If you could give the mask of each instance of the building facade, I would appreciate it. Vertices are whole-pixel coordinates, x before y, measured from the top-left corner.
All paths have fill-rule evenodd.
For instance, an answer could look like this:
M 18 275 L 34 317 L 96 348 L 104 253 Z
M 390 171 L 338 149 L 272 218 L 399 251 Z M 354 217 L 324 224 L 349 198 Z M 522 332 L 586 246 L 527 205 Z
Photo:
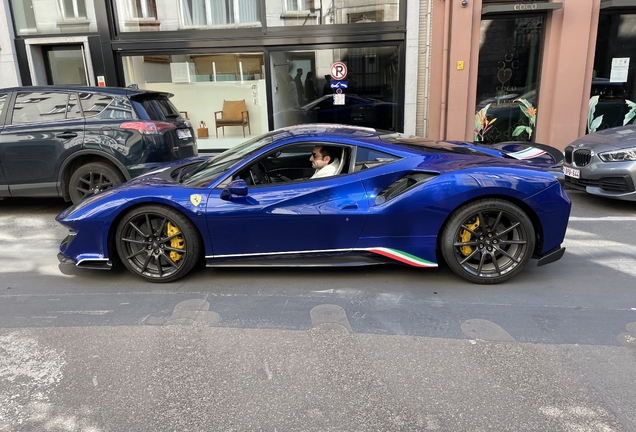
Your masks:
M 199 133 L 200 148 L 225 148 L 246 139 L 241 128 L 216 129 L 215 120 L 226 101 L 245 101 L 250 120 L 249 135 L 253 136 L 278 127 L 314 121 L 363 125 L 439 139 L 465 140 L 488 143 L 513 140 L 534 141 L 564 148 L 569 142 L 590 131 L 621 125 L 634 120 L 636 43 L 636 0 L 525 0 L 513 1 L 483 0 L 2 0 L 0 11 L 4 25 L 0 27 L 0 86 L 46 84 L 131 85 L 174 93 L 173 103 L 192 121 Z M 346 76 L 332 78 L 336 64 L 346 67 Z
M 489 142 L 516 140 L 525 140 L 545 143 L 561 149 L 578 137 L 595 130 L 622 125 L 633 120 L 632 104 L 636 96 L 636 0 L 571 0 L 551 1 L 529 0 L 515 2 L 491 0 L 453 0 L 433 3 L 431 82 L 427 134 L 435 138 Z
M 135 84 L 142 88 L 174 93 L 173 102 L 199 131 L 199 147 L 225 148 L 245 139 L 240 128 L 215 129 L 215 120 L 223 109 L 224 101 L 245 101 L 250 121 L 249 134 L 253 136 L 283 126 L 316 121 L 374 126 L 393 131 L 404 131 L 404 106 L 415 105 L 415 88 L 407 90 L 406 85 L 417 86 L 417 69 L 407 73 L 407 50 L 413 51 L 408 57 L 417 58 L 416 47 L 407 46 L 407 39 L 417 41 L 417 35 L 407 37 L 407 0 L 50 0 L 8 0 L 13 35 L 9 35 L 19 64 L 19 81 L 24 85 L 63 84 L 123 86 Z M 347 74 L 333 79 L 332 66 L 342 64 Z M 417 17 L 419 4 L 411 2 L 411 16 Z M 408 121 L 414 130 L 414 108 Z

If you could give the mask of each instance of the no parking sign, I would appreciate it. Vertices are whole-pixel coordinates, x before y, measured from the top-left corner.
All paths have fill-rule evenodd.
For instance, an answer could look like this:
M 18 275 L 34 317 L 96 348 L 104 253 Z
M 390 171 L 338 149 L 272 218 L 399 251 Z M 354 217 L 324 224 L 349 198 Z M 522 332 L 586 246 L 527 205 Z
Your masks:
M 331 77 L 335 80 L 339 81 L 343 79 L 347 76 L 347 67 L 344 63 L 340 62 L 336 62 L 331 66 L 330 71 Z

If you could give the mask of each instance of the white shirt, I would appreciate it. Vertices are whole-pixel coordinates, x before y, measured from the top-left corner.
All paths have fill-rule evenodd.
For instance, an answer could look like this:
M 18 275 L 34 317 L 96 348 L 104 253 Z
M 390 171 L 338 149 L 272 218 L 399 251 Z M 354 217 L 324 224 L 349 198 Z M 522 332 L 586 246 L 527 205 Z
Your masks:
M 312 179 L 333 176 L 335 175 L 339 164 L 339 159 L 336 158 L 333 162 L 320 169 L 316 170 L 316 171 L 312 177 L 311 176 Z

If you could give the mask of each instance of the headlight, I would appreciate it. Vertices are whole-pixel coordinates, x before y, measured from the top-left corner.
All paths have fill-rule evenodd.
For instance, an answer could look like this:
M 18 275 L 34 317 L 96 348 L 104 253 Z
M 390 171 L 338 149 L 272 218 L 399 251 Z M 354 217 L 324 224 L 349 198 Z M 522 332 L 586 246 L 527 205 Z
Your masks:
M 607 152 L 599 153 L 598 155 L 601 160 L 605 162 L 615 162 L 632 161 L 636 161 L 636 148 L 631 148 L 629 149 L 625 149 Z

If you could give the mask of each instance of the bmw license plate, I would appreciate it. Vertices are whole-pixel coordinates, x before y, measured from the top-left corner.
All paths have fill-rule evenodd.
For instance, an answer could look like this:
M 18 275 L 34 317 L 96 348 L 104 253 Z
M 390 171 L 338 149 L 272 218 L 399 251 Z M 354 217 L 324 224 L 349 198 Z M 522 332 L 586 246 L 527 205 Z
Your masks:
M 179 139 L 184 139 L 191 138 L 191 131 L 188 129 L 177 129 L 177 135 Z
M 580 172 L 579 170 L 563 166 L 563 173 L 567 176 L 572 177 L 578 179 L 580 178 Z

